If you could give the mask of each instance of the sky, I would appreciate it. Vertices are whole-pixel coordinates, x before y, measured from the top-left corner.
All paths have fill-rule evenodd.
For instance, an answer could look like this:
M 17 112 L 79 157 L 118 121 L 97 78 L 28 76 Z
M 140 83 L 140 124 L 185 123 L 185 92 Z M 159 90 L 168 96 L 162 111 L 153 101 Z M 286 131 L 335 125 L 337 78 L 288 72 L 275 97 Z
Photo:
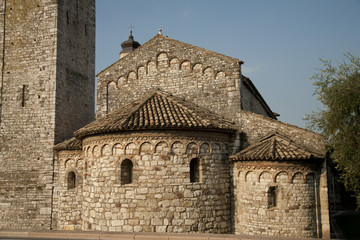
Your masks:
M 310 78 L 318 69 L 322 67 L 320 59 L 331 59 L 335 65 L 344 61 L 343 52 L 349 52 L 355 55 L 360 55 L 360 0 L 215 0 L 138 0 L 134 1 L 112 0 L 96 0 L 96 74 L 118 60 L 122 42 L 128 39 L 130 26 L 133 26 L 133 35 L 135 40 L 143 44 L 155 36 L 161 27 L 165 36 L 223 54 L 244 61 L 242 68 L 242 74 L 250 78 L 272 110 L 280 114 L 279 120 L 288 123 L 301 127 L 305 127 L 307 123 L 303 119 L 306 115 L 323 107 L 313 94 L 315 89 Z

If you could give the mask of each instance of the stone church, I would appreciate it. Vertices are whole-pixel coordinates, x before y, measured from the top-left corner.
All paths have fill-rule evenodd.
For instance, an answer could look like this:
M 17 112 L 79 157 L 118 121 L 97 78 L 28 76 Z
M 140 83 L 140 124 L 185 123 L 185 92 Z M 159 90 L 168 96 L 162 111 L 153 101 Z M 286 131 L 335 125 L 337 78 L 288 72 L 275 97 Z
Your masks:
M 43 229 L 138 232 L 196 232 L 298 237 L 330 237 L 328 201 L 327 171 L 323 136 L 277 120 L 278 115 L 271 110 L 251 80 L 242 74 L 241 68 L 244 63 L 240 60 L 163 36 L 161 32 L 142 45 L 135 41 L 131 32 L 128 40 L 123 42 L 119 60 L 97 74 L 96 101 L 96 116 L 94 121 L 95 0 L 36 0 L 32 1 L 0 0 L 0 54 L 1 58 L 0 113 L 0 229 Z

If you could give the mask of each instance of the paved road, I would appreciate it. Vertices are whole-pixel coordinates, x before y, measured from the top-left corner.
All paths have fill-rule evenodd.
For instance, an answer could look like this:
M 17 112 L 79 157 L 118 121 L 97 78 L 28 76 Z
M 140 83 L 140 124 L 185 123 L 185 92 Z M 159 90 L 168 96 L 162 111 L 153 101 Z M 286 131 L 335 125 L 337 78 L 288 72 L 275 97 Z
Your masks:
M 17 238 L 19 237 L 14 238 L 4 237 L 0 237 L 1 240 L 26 240 L 24 239 L 29 240 L 46 240 L 46 238 Z M 51 240 L 64 240 L 64 238 L 51 238 Z M 86 239 L 65 239 L 68 240 L 88 240 Z

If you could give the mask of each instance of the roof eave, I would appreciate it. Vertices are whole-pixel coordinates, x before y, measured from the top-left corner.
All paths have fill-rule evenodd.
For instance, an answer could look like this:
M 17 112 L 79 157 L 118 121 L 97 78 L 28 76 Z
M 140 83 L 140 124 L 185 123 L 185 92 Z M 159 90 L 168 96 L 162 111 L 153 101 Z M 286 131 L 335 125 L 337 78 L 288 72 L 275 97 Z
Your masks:
M 265 158 L 267 157 L 260 158 L 244 157 L 240 157 L 233 155 L 229 157 L 231 158 L 230 159 L 235 162 L 240 161 L 277 161 L 281 162 L 290 161 L 320 161 L 324 159 L 326 157 L 318 156 L 303 157 L 295 158 L 296 157 L 288 158 L 270 158 L 272 157 Z
M 87 137 L 100 135 L 107 134 L 118 134 L 131 132 L 152 131 L 184 131 L 213 132 L 224 133 L 233 134 L 238 130 L 234 128 L 179 128 L 173 127 L 175 128 L 166 127 L 162 128 L 160 127 L 158 128 L 142 128 L 122 129 L 107 130 L 101 131 L 92 131 L 81 133 L 75 134 L 75 137 L 79 140 L 81 140 Z

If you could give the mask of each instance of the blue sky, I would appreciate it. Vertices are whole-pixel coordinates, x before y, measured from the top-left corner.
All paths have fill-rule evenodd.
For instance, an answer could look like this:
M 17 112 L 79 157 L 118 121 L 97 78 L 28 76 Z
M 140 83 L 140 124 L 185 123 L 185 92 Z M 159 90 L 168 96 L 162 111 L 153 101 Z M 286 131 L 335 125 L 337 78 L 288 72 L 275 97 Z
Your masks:
M 307 123 L 302 119 L 308 114 L 322 106 L 313 95 L 314 89 L 310 78 L 321 65 L 319 58 L 332 59 L 335 64 L 343 61 L 343 52 L 348 51 L 355 55 L 360 55 L 360 0 L 222 0 L 139 0 L 135 1 L 105 0 L 96 0 L 96 74 L 119 59 L 120 44 L 128 38 L 130 25 L 134 26 L 133 33 L 135 40 L 142 44 L 149 40 L 156 35 L 159 28 L 163 28 L 163 34 L 171 38 L 230 56 L 244 61 L 242 73 L 251 79 L 273 111 L 280 113 L 279 120 L 302 127 Z

